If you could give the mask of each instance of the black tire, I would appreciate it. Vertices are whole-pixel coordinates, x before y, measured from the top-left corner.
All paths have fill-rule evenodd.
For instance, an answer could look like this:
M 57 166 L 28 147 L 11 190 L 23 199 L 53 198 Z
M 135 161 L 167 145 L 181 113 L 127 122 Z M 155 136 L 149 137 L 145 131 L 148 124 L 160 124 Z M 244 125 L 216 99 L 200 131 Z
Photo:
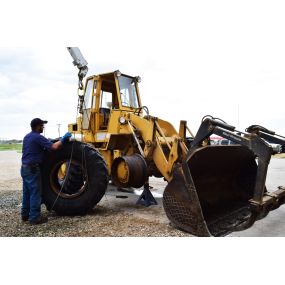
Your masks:
M 104 159 L 98 151 L 92 147 L 86 144 L 74 141 L 67 143 L 60 149 L 54 152 L 50 152 L 46 153 L 42 169 L 43 198 L 43 202 L 46 206 L 48 210 L 53 210 L 60 215 L 84 215 L 94 207 L 101 199 L 105 194 L 108 183 L 108 171 Z M 58 175 L 60 167 L 65 164 L 67 173 L 64 179 L 59 179 Z M 69 161 L 72 156 L 71 162 Z
M 76 193 L 78 189 L 80 189 L 84 184 L 84 179 L 85 177 L 82 169 L 80 165 L 71 164 L 67 163 L 68 173 L 67 177 L 59 184 L 64 183 L 63 187 L 62 188 L 62 192 L 67 194 L 72 195 Z

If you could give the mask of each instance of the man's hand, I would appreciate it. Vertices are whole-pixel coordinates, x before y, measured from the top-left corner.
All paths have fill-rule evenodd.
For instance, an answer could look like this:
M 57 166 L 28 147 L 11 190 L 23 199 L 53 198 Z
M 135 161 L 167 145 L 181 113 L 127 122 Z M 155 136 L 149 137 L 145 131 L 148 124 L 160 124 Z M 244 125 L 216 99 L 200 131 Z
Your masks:
M 53 151 L 57 150 L 67 141 L 71 138 L 72 134 L 69 132 L 67 132 L 60 140 L 52 144 L 51 149 Z
M 64 143 L 70 139 L 72 135 L 70 132 L 68 132 L 59 140 L 63 143 Z

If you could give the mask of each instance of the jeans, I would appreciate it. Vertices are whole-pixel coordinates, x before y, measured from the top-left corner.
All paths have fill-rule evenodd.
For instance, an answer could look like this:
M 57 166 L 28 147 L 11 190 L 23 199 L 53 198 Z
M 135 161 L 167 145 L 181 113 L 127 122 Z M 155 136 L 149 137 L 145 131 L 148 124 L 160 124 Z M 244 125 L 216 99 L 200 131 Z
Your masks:
M 23 192 L 22 207 L 21 212 L 22 218 L 29 218 L 29 221 L 34 221 L 40 218 L 41 204 L 41 179 L 40 170 L 39 166 L 30 167 L 26 167 L 22 166 L 21 169 L 21 174 L 23 181 Z

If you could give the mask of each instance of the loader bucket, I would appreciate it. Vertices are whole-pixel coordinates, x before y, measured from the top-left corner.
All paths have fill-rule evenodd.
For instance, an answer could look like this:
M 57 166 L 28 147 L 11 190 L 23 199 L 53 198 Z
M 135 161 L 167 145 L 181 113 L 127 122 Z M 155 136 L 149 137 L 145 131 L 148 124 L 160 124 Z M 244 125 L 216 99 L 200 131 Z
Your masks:
M 176 166 L 173 172 L 173 177 L 167 186 L 164 192 L 163 201 L 164 208 L 167 216 L 173 225 L 183 230 L 198 236 L 223 236 L 237 229 L 241 224 L 245 224 L 250 218 L 251 214 L 249 201 L 253 196 L 257 170 L 257 165 L 254 154 L 247 148 L 240 145 L 231 145 L 227 146 L 207 146 L 199 148 L 189 154 L 187 159 L 184 163 Z

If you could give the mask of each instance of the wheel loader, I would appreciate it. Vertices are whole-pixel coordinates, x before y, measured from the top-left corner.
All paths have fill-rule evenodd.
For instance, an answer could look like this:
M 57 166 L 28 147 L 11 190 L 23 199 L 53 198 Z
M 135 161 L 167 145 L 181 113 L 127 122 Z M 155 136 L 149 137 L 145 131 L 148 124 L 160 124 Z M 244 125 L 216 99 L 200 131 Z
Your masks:
M 186 121 L 181 121 L 178 132 L 170 122 L 151 115 L 148 108 L 142 104 L 139 89 L 140 76 L 131 76 L 117 71 L 87 77 L 84 85 L 83 80 L 88 70 L 87 65 L 78 48 L 69 47 L 69 51 L 79 71 L 79 83 L 78 110 L 76 122 L 69 124 L 68 128 L 75 138 L 57 152 L 46 154 L 42 170 L 43 190 L 43 200 L 47 209 L 56 211 L 59 215 L 84 215 L 97 204 L 105 194 L 109 181 L 119 187 L 144 188 L 137 202 L 148 206 L 156 203 L 149 189 L 148 179 L 152 176 L 164 178 L 168 183 L 163 194 L 163 205 L 166 214 L 173 226 L 197 236 L 222 236 L 231 232 L 248 228 L 258 219 L 265 217 L 270 210 L 274 209 L 284 202 L 285 189 L 280 189 L 272 194 L 268 192 L 265 186 L 267 170 L 272 151 L 268 143 L 255 133 L 237 131 L 234 127 L 217 118 L 204 117 L 195 138 L 188 127 Z M 210 137 L 213 133 L 237 143 L 233 145 L 210 145 Z

